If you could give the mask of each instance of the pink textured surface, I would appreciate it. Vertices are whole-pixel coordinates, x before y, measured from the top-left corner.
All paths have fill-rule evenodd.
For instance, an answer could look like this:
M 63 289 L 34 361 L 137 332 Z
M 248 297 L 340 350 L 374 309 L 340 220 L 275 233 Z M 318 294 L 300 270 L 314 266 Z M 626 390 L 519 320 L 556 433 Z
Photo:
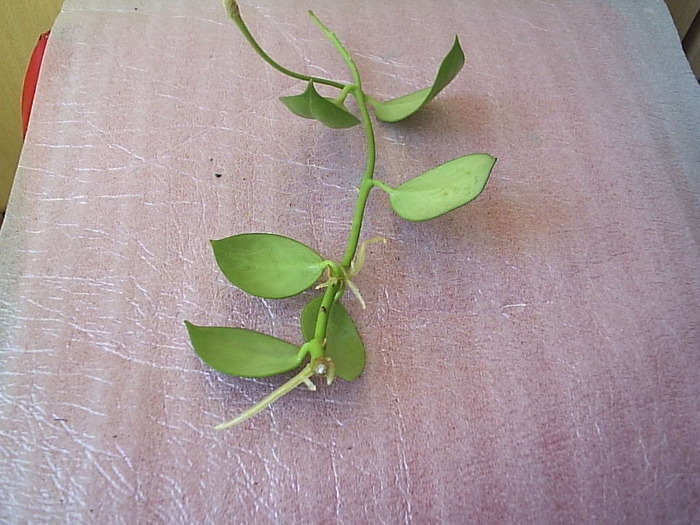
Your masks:
M 57 521 L 104 523 L 345 522 L 689 523 L 700 519 L 700 246 L 700 94 L 662 0 L 406 2 L 255 1 L 241 4 L 249 24 L 271 55 L 291 67 L 346 80 L 343 64 L 304 13 L 311 6 L 355 53 L 368 91 L 383 99 L 428 85 L 454 34 L 460 35 L 468 60 L 462 74 L 425 112 L 400 125 L 378 125 L 379 177 L 393 185 L 457 155 L 486 150 L 500 158 L 486 193 L 468 207 L 427 224 L 407 224 L 391 214 L 381 193 L 371 197 L 364 234 L 389 238 L 387 246 L 374 246 L 358 282 L 370 307 L 363 312 L 349 299 L 369 352 L 366 373 L 355 383 L 340 382 L 314 393 L 299 389 L 244 426 L 222 434 L 210 428 L 268 393 L 281 379 L 247 380 L 221 376 L 204 366 L 191 351 L 182 322 L 244 326 L 296 341 L 302 297 L 278 302 L 253 299 L 229 285 L 217 270 L 207 240 L 243 232 L 266 231 L 290 235 L 335 258 L 342 253 L 363 161 L 363 137 L 359 131 L 336 131 L 290 116 L 276 97 L 299 92 L 303 86 L 271 70 L 252 53 L 216 2 L 68 0 L 50 38 L 29 132 L 0 241 L 0 347 L 1 353 L 0 518 L 11 523 Z

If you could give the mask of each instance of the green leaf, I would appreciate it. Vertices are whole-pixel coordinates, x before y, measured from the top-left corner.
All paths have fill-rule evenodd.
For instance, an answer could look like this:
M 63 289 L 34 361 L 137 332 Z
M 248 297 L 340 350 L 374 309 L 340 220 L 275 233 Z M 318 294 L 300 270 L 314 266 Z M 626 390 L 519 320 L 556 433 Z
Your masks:
M 323 97 L 317 92 L 314 86 L 313 81 L 309 81 L 307 88 L 303 94 L 291 96 L 280 97 L 280 101 L 286 105 L 293 113 L 301 117 L 318 120 L 330 128 L 348 128 L 356 125 L 360 122 L 353 114 L 348 111 L 342 103 L 337 103 L 331 99 Z
M 313 250 L 300 242 L 280 235 L 261 233 L 248 233 L 211 241 L 216 260 L 220 268 L 228 279 L 239 288 L 255 296 L 267 298 L 283 298 L 298 294 L 313 285 L 321 276 L 323 269 L 323 258 Z
M 370 99 L 370 103 L 374 106 L 376 117 L 380 120 L 386 122 L 396 122 L 404 119 L 413 114 L 429 102 L 452 81 L 463 67 L 465 60 L 464 54 L 461 48 L 458 37 L 456 36 L 452 47 L 441 63 L 435 80 L 432 86 L 407 95 L 384 102 L 380 102 Z
M 241 328 L 217 327 L 205 327 L 197 326 L 185 321 L 191 342 L 198 356 L 210 366 L 222 372 L 233 375 L 245 377 L 264 377 L 283 373 L 298 367 L 303 359 L 298 356 L 300 348 L 287 342 L 265 334 Z
M 348 381 L 353 381 L 363 372 L 365 364 L 365 349 L 357 329 L 352 319 L 341 303 L 338 302 L 332 307 L 327 328 L 326 339 L 327 339 L 325 355 L 331 358 L 335 366 L 336 375 Z M 307 341 L 313 340 L 316 322 L 323 297 L 319 296 L 307 304 L 301 313 L 301 328 L 303 337 Z
M 434 218 L 444 214 L 473 200 L 481 193 L 487 182 L 496 159 L 489 154 L 473 154 L 457 158 L 430 170 L 396 188 L 391 188 L 383 184 L 378 185 L 389 194 L 390 203 L 395 212 L 402 218 L 412 221 L 422 221 Z

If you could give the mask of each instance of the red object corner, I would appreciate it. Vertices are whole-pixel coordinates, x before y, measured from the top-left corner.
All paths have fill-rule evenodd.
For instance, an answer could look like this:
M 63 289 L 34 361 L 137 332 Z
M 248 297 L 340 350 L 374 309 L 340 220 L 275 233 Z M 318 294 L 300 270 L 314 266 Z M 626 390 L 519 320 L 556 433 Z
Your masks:
M 29 121 L 34 98 L 39 75 L 46 46 L 50 31 L 46 31 L 45 33 L 41 34 L 33 51 L 25 75 L 21 100 L 21 107 L 23 127 L 23 137 L 26 136 Z

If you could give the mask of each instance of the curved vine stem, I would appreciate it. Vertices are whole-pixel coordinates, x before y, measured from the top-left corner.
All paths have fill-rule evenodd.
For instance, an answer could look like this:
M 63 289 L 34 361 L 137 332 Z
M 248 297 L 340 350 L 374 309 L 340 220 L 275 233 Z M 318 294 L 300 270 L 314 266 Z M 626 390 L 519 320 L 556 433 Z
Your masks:
M 373 180 L 376 161 L 376 147 L 373 126 L 367 107 L 366 96 L 363 91 L 361 77 L 357 67 L 348 51 L 334 33 L 327 28 L 323 22 L 310 10 L 309 15 L 324 34 L 338 51 L 344 60 L 353 78 L 353 84 L 342 91 L 348 90 L 357 101 L 365 134 L 367 156 L 365 168 L 360 186 L 348 240 L 341 264 L 347 274 L 350 270 L 357 250 L 365 210 L 370 192 L 374 185 Z M 315 337 L 325 337 L 329 314 L 333 304 L 344 292 L 346 286 L 332 285 L 326 290 L 316 323 Z M 365 302 L 360 298 L 361 303 Z
M 333 305 L 341 298 L 347 287 L 351 288 L 364 304 L 359 293 L 350 279 L 361 269 L 364 257 L 364 243 L 360 250 L 356 267 L 353 263 L 357 251 L 366 206 L 370 192 L 377 182 L 373 180 L 376 161 L 376 150 L 374 130 L 367 106 L 369 97 L 363 92 L 360 74 L 350 54 L 337 37 L 320 20 L 313 12 L 309 11 L 310 16 L 342 56 L 352 76 L 353 84 L 347 84 L 327 79 L 306 75 L 289 70 L 272 59 L 260 46 L 251 34 L 243 20 L 235 0 L 222 0 L 229 15 L 248 42 L 262 59 L 278 71 L 295 79 L 327 85 L 342 90 L 336 100 L 342 103 L 349 93 L 353 95 L 358 106 L 365 135 L 367 157 L 346 248 L 340 266 L 330 261 L 325 261 L 329 274 L 329 279 L 317 316 L 313 339 L 302 346 L 302 351 L 310 353 L 311 360 L 297 375 L 263 399 L 231 421 L 217 425 L 215 429 L 224 429 L 238 424 L 257 414 L 281 397 L 303 383 L 312 388 L 313 384 L 309 379 L 314 375 L 325 375 L 328 383 L 332 382 L 334 375 L 333 363 L 325 357 L 326 333 Z
M 376 162 L 376 150 L 374 130 L 367 106 L 367 97 L 363 91 L 361 77 L 355 63 L 348 51 L 333 32 L 329 30 L 313 12 L 309 11 L 310 16 L 342 56 L 352 76 L 354 85 L 349 88 L 357 103 L 365 133 L 367 157 L 365 169 L 359 189 L 359 195 L 356 205 L 347 246 L 341 264 L 344 268 L 349 268 L 357 250 L 364 214 L 370 191 L 374 185 L 372 181 Z
M 250 32 L 241 15 L 237 2 L 234 0 L 223 0 L 223 3 L 229 16 L 251 46 L 261 58 L 276 70 L 290 77 L 308 82 L 309 81 L 334 87 L 342 90 L 348 85 L 339 82 L 319 77 L 311 76 L 296 72 L 286 68 L 271 58 L 260 46 Z

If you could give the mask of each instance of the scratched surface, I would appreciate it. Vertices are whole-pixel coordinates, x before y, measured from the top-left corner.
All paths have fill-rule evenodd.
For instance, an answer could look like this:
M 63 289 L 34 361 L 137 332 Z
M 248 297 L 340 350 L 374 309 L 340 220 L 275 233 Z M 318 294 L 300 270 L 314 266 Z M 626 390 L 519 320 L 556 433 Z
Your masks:
M 341 60 L 304 14 L 311 6 L 354 52 L 369 92 L 384 99 L 428 85 L 454 34 L 460 35 L 468 60 L 459 78 L 420 115 L 396 126 L 378 125 L 378 177 L 394 185 L 456 156 L 485 150 L 500 158 L 486 192 L 470 206 L 427 224 L 405 223 L 390 212 L 383 194 L 372 195 L 364 235 L 387 237 L 387 246 L 373 245 L 359 279 L 368 310 L 347 297 L 368 349 L 368 367 L 360 380 L 310 392 L 300 388 L 240 428 L 221 433 L 211 429 L 278 386 L 283 379 L 245 380 L 216 374 L 194 357 L 182 321 L 253 328 L 298 342 L 298 312 L 309 296 L 272 302 L 251 298 L 229 285 L 216 269 L 207 240 L 255 230 L 290 235 L 337 259 L 342 254 L 364 158 L 364 140 L 360 130 L 334 131 L 289 115 L 276 97 L 301 92 L 303 85 L 278 74 L 259 60 L 227 20 L 218 2 L 68 0 L 51 36 L 32 121 L 0 241 L 0 519 L 5 522 L 168 523 L 442 523 L 697 522 L 700 505 L 700 173 L 700 95 L 662 0 L 404 2 L 242 1 L 249 25 L 269 52 L 291 68 L 348 80 Z

